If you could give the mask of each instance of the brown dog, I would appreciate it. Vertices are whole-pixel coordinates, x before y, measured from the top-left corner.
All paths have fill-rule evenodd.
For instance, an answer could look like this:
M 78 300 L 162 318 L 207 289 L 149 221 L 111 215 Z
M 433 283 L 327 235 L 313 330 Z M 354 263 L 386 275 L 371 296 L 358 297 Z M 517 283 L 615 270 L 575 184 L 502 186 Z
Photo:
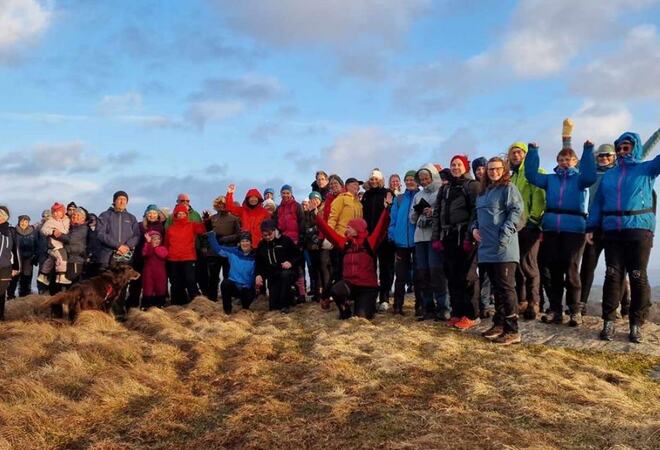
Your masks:
M 61 305 L 68 310 L 69 319 L 73 322 L 79 313 L 84 310 L 100 310 L 108 313 L 112 304 L 122 293 L 130 281 L 137 280 L 141 275 L 131 267 L 127 265 L 121 265 L 108 269 L 99 275 L 75 284 L 66 291 L 58 293 L 47 300 L 41 305 L 45 308 L 55 305 Z

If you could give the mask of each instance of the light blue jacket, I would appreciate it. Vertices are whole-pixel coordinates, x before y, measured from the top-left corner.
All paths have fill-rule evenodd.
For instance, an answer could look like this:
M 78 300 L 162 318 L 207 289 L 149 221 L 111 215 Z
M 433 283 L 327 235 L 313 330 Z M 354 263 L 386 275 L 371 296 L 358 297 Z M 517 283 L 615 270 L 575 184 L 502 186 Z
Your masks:
M 414 235 L 416 226 L 409 219 L 409 215 L 413 200 L 418 190 L 411 191 L 406 189 L 405 192 L 397 196 L 393 202 L 390 215 L 390 224 L 388 228 L 388 238 L 394 242 L 396 247 L 403 248 L 411 248 L 415 247 Z
M 214 232 L 207 233 L 209 245 L 212 251 L 218 255 L 229 259 L 230 268 L 228 278 L 236 284 L 240 288 L 253 288 L 255 280 L 255 258 L 254 251 L 246 255 L 240 248 L 236 247 L 221 246 L 218 242 Z
M 481 237 L 481 241 L 478 246 L 478 263 L 519 262 L 520 256 L 517 227 L 521 220 L 524 208 L 523 198 L 515 184 L 510 183 L 505 186 L 496 186 L 489 189 L 483 194 L 479 195 L 476 200 L 476 220 L 472 225 L 472 229 L 478 229 Z
M 653 188 L 656 178 L 660 173 L 660 155 L 647 162 L 642 162 L 643 148 L 639 134 L 626 132 L 615 141 L 615 146 L 624 140 L 631 140 L 634 145 L 632 152 L 626 157 L 617 157 L 617 167 L 611 169 L 604 174 L 591 208 L 588 227 L 589 231 L 600 229 L 604 231 L 621 231 L 629 229 L 637 229 L 655 231 L 655 215 L 653 211 Z
M 543 174 L 538 172 L 539 164 L 538 148 L 530 144 L 528 153 L 525 162 L 525 176 L 530 183 L 546 191 L 546 207 L 542 223 L 544 231 L 559 232 L 585 233 L 587 220 L 587 195 L 589 186 L 596 182 L 596 164 L 593 155 L 593 144 L 585 144 L 580 162 L 579 169 L 575 167 L 567 169 L 555 168 L 555 174 Z

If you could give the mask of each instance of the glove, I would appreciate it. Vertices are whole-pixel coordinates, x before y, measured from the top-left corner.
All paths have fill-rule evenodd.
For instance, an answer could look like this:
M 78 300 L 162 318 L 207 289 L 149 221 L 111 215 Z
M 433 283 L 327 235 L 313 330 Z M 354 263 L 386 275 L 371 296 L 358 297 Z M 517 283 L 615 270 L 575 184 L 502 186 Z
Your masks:
M 434 240 L 436 241 L 432 241 L 432 249 L 437 252 L 441 252 L 443 249 L 443 244 L 441 240 Z
M 463 243 L 463 248 L 464 252 L 468 253 L 472 251 L 474 248 L 474 242 L 473 242 L 470 240 L 464 240 Z
M 563 122 L 562 131 L 562 136 L 571 136 L 572 134 L 573 129 L 574 125 L 573 121 L 569 118 L 565 118 Z

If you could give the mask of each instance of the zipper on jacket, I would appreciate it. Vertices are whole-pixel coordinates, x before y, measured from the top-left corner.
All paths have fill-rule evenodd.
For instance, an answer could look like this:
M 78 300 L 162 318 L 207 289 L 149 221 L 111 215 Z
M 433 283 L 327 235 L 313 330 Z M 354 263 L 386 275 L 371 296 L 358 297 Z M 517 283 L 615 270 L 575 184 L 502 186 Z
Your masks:
M 626 166 L 624 161 L 621 165 L 622 170 L 621 170 L 619 178 L 617 185 L 617 210 L 622 212 L 622 194 L 621 190 L 623 182 L 626 172 Z M 618 231 L 622 231 L 622 216 L 617 216 L 617 227 Z
M 121 237 L 122 233 L 122 214 L 120 211 L 118 218 L 119 216 L 119 241 L 120 245 L 122 245 L 122 241 Z
M 561 209 L 563 204 L 563 198 L 565 189 L 565 185 L 567 176 L 567 172 L 565 172 L 561 177 L 560 187 L 560 191 L 558 209 Z M 556 222 L 557 232 L 560 232 L 561 217 L 561 213 L 556 213 Z

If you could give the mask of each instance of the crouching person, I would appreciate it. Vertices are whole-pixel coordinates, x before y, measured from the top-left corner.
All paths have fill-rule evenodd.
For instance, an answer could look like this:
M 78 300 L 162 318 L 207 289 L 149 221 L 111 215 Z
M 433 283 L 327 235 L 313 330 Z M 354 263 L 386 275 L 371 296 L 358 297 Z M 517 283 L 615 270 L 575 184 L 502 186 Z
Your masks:
M 378 277 L 376 271 L 375 259 L 376 251 L 386 235 L 390 217 L 389 211 L 392 201 L 391 192 L 385 199 L 386 207 L 382 212 L 373 232 L 369 235 L 367 229 L 367 222 L 363 219 L 353 219 L 348 222 L 344 237 L 335 232 L 321 217 L 317 215 L 317 223 L 320 230 L 333 245 L 337 249 L 344 253 L 343 259 L 342 278 L 330 288 L 330 294 L 335 300 L 340 312 L 340 319 L 347 319 L 352 315 L 372 319 L 375 313 L 377 300 L 379 292 Z M 353 311 L 351 311 L 349 302 L 353 302 Z
M 252 248 L 251 235 L 248 231 L 240 234 L 238 247 L 222 246 L 218 242 L 215 232 L 212 231 L 207 234 L 210 248 L 216 255 L 227 259 L 229 263 L 229 272 L 228 276 L 224 278 L 220 286 L 223 308 L 226 314 L 231 314 L 232 310 L 232 302 L 233 298 L 238 298 L 241 302 L 242 308 L 247 310 L 256 297 L 255 282 L 255 253 Z
M 262 239 L 256 250 L 255 281 L 256 288 L 261 289 L 266 281 L 269 294 L 269 310 L 279 310 L 284 314 L 288 313 L 293 301 L 293 296 L 297 291 L 294 285 L 298 277 L 299 265 L 303 262 L 301 252 L 291 238 L 280 234 L 274 221 L 269 219 L 263 221 L 260 227 L 262 235 Z

